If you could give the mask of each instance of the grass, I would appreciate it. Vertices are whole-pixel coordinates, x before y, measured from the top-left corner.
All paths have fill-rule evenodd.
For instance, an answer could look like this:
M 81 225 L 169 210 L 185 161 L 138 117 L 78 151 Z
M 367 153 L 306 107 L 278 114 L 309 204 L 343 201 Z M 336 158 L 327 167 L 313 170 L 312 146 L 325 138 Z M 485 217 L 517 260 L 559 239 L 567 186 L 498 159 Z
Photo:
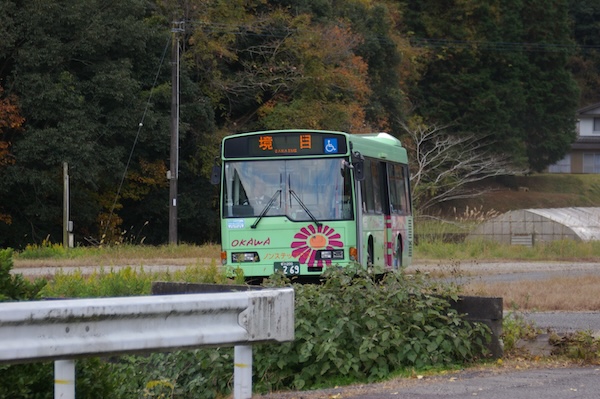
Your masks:
M 83 266 L 97 265 L 109 270 L 112 265 L 128 266 L 175 265 L 187 266 L 193 270 L 201 265 L 214 265 L 219 258 L 220 248 L 218 244 L 208 244 L 200 246 L 185 244 L 174 246 L 161 246 L 125 245 L 101 248 L 89 247 L 82 247 L 66 250 L 60 245 L 46 243 L 41 246 L 30 246 L 22 252 L 15 254 L 14 267 Z M 458 243 L 447 243 L 435 239 L 421 241 L 415 248 L 415 263 L 433 263 L 446 266 L 435 268 L 434 275 L 440 277 L 450 274 L 461 274 L 460 262 L 511 261 L 592 261 L 600 258 L 600 242 L 579 242 L 564 240 L 530 247 L 505 245 L 490 241 L 473 241 Z M 507 283 L 485 283 L 467 280 L 461 288 L 463 294 L 499 297 L 503 297 L 506 309 L 532 310 L 595 311 L 600 309 L 600 277 L 595 276 L 556 278 L 544 281 L 523 281 Z M 431 233 L 436 230 L 431 222 L 429 226 Z M 449 225 L 455 228 L 457 222 Z M 193 281 L 193 277 L 184 280 Z
M 536 174 L 524 176 L 518 176 L 511 179 L 502 179 L 505 181 L 484 181 L 480 187 L 489 190 L 484 195 L 448 202 L 440 210 L 445 215 L 451 215 L 454 208 L 463 209 L 468 206 L 472 209 L 480 208 L 484 211 L 494 210 L 501 213 L 516 209 L 573 207 L 590 206 L 600 206 L 600 175 L 596 174 L 565 175 L 557 174 Z M 519 187 L 526 188 L 528 191 L 520 191 Z
M 475 282 L 468 283 L 463 286 L 462 292 L 467 295 L 502 297 L 506 309 L 518 309 L 522 311 L 600 311 L 600 276 L 592 275 L 586 276 L 552 278 L 545 280 L 489 283 Z
M 433 241 L 422 241 L 416 246 L 414 259 L 418 261 L 427 260 L 469 260 L 473 261 L 482 260 L 533 261 L 542 261 L 546 260 L 555 261 L 563 260 L 576 261 L 592 261 L 600 259 L 600 241 L 578 242 L 571 240 L 561 240 L 545 243 L 538 243 L 532 247 L 502 244 L 494 241 L 484 240 L 478 240 L 456 243 L 449 243 L 437 240 Z
M 77 247 L 66 250 L 59 244 L 44 243 L 39 246 L 29 245 L 23 252 L 15 253 L 14 260 L 15 267 L 72 266 L 84 266 L 95 265 L 108 266 L 120 264 L 142 264 L 146 265 L 161 264 L 184 265 L 194 264 L 201 260 L 208 262 L 215 259 L 219 259 L 220 249 L 219 244 L 208 244 L 200 245 L 180 244 L 176 246 L 160 246 L 129 245 L 98 247 Z
M 152 282 L 158 281 L 217 284 L 224 285 L 244 283 L 243 276 L 237 270 L 225 270 L 213 261 L 209 264 L 200 264 L 189 266 L 182 270 L 152 272 L 143 268 L 137 269 L 127 267 L 117 271 L 101 268 L 89 275 L 83 274 L 80 270 L 73 273 L 66 273 L 59 271 L 49 279 L 47 285 L 42 289 L 41 297 L 59 298 L 127 296 L 136 295 L 150 295 Z
M 460 283 L 461 294 L 481 296 L 502 297 L 505 309 L 517 309 L 523 311 L 600 311 L 600 276 L 595 273 L 584 275 L 557 277 L 539 280 L 526 280 L 507 282 L 486 282 L 476 277 L 482 277 L 486 274 L 507 273 L 495 270 L 471 272 L 460 264 L 473 264 L 489 262 L 559 262 L 593 262 L 600 259 L 600 242 L 577 242 L 570 240 L 562 240 L 530 247 L 505 245 L 490 241 L 475 241 L 455 244 L 427 242 L 417 246 L 415 257 L 417 261 L 413 268 L 428 272 L 435 278 L 451 277 Z M 435 265 L 435 267 L 419 266 L 420 265 Z

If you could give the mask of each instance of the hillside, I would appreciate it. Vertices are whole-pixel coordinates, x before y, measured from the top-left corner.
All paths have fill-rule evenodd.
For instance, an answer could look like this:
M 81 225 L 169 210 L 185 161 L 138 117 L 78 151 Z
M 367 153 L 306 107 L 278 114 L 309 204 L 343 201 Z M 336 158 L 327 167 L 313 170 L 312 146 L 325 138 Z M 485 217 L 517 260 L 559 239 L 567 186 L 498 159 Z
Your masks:
M 483 194 L 466 200 L 449 202 L 441 211 L 445 214 L 450 214 L 459 213 L 465 210 L 467 206 L 471 209 L 480 209 L 483 213 L 491 211 L 502 213 L 516 209 L 539 208 L 582 207 L 600 206 L 600 175 L 590 174 L 569 175 L 563 174 L 538 174 L 534 175 L 513 177 L 495 180 L 477 187 L 487 191 Z

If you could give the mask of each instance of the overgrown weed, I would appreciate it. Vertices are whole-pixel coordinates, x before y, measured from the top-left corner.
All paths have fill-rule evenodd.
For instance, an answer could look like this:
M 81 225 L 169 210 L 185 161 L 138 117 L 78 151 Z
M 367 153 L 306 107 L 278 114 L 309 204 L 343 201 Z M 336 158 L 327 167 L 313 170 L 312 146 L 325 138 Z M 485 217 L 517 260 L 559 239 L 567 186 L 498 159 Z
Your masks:
M 243 276 L 236 270 L 222 269 L 214 260 L 209 264 L 197 264 L 189 266 L 182 270 L 153 272 L 147 270 L 143 268 L 135 268 L 128 266 L 120 269 L 102 268 L 87 275 L 78 270 L 72 273 L 66 273 L 60 270 L 51 278 L 41 292 L 41 296 L 54 298 L 59 297 L 73 298 L 80 297 L 108 297 L 142 295 L 151 294 L 152 281 L 169 281 L 195 283 L 226 284 L 244 284 Z
M 502 338 L 504 346 L 504 352 L 505 356 L 510 357 L 516 355 L 522 355 L 522 352 L 518 349 L 517 344 L 520 340 L 534 340 L 542 331 L 534 325 L 536 324 L 527 320 L 526 320 L 522 313 L 515 311 L 510 311 L 503 319 L 503 331 Z
M 600 364 L 600 338 L 594 335 L 593 331 L 580 331 L 560 336 L 556 334 L 552 334 L 549 339 L 550 344 L 554 346 L 553 355 L 564 356 L 572 360 L 580 362 L 584 364 Z
M 255 345 L 253 359 L 255 390 L 263 392 L 286 389 L 309 389 L 339 383 L 380 381 L 395 373 L 451 367 L 470 363 L 486 357 L 485 345 L 490 338 L 488 327 L 467 322 L 449 306 L 448 297 L 456 298 L 455 290 L 431 281 L 424 275 L 405 276 L 399 273 L 389 273 L 382 279 L 375 279 L 368 271 L 349 269 L 329 269 L 324 285 L 295 285 L 295 341 L 287 343 Z M 115 398 L 140 397 L 215 398 L 227 396 L 231 389 L 233 356 L 231 347 L 155 353 L 144 356 L 123 356 L 101 364 L 97 371 L 88 370 L 85 378 L 90 379 L 82 387 L 93 386 L 93 381 L 102 381 L 98 391 Z M 140 295 L 149 294 L 151 280 L 191 280 L 195 283 L 207 278 L 215 282 L 232 282 L 241 277 L 239 271 L 225 270 L 215 264 L 189 267 L 183 272 L 166 272 L 161 275 L 127 267 L 118 271 L 103 269 L 87 277 L 81 273 L 67 274 L 60 273 L 43 289 L 43 295 L 54 297 L 82 297 Z M 280 276 L 268 281 L 271 286 L 285 286 L 290 284 L 286 278 Z M 24 378 L 21 388 L 30 390 L 36 383 Z M 19 376 L 22 369 L 10 367 L 2 371 Z M 50 374 L 39 374 L 37 378 L 47 384 Z

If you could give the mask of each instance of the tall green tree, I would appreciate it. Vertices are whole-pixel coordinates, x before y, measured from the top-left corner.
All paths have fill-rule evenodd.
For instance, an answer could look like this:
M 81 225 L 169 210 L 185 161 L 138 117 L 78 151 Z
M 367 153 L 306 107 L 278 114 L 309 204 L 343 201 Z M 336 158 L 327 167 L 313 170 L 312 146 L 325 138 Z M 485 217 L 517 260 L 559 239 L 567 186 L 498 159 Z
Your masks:
M 71 217 L 78 235 L 98 237 L 102 234 L 102 214 L 109 214 L 132 148 L 137 145 L 130 162 L 130 170 L 156 181 L 165 180 L 164 170 L 157 168 L 142 168 L 144 164 L 167 158 L 169 138 L 168 131 L 168 107 L 161 109 L 158 95 L 158 107 L 147 110 L 143 130 L 139 125 L 168 37 L 168 28 L 153 21 L 149 3 L 141 0 L 110 2 L 82 0 L 72 1 L 55 0 L 42 2 L 24 0 L 3 2 L 3 6 L 8 12 L 3 18 L 12 21 L 12 45 L 1 47 L 0 66 L 7 91 L 19 96 L 25 118 L 24 133 L 13 145 L 14 164 L 3 170 L 0 185 L 1 199 L 12 198 L 11 203 L 5 205 L 14 222 L 11 230 L 3 237 L 5 245 L 19 245 L 25 242 L 40 241 L 48 236 L 53 241 L 61 241 L 62 211 L 62 162 L 68 162 L 71 176 Z M 152 186 L 150 182 L 126 178 L 124 193 L 139 191 L 135 186 Z M 162 76 L 168 80 L 169 70 L 164 68 Z M 147 171 L 161 173 L 150 177 Z M 117 213 L 122 204 L 118 201 Z
M 570 61 L 569 66 L 577 81 L 581 91 L 580 101 L 579 105 L 583 107 L 600 101 L 600 3 L 592 0 L 571 0 L 569 3 L 569 12 L 571 19 L 571 27 L 573 37 L 578 46 L 577 52 L 573 56 Z
M 542 171 L 545 167 L 558 161 L 569 151 L 571 143 L 576 139 L 576 111 L 579 101 L 579 90 L 573 77 L 567 67 L 569 56 L 573 43 L 571 38 L 568 14 L 568 2 L 564 0 L 556 0 L 549 2 L 545 0 L 527 1 L 522 13 L 522 18 L 525 29 L 523 42 L 540 45 L 544 51 L 528 51 L 528 69 L 524 76 L 527 102 L 526 113 L 521 115 L 522 129 L 526 131 L 527 154 L 530 166 L 537 171 Z
M 412 95 L 419 113 L 429 120 L 443 124 L 453 124 L 456 132 L 474 133 L 482 139 L 494 142 L 497 151 L 513 154 L 516 162 L 524 161 L 534 170 L 541 170 L 564 156 L 575 136 L 575 123 L 574 119 L 578 96 L 578 90 L 574 80 L 567 70 L 568 53 L 571 43 L 566 0 L 524 2 L 520 0 L 452 1 L 427 0 L 406 2 L 407 33 L 414 35 L 414 42 L 427 48 L 426 72 Z

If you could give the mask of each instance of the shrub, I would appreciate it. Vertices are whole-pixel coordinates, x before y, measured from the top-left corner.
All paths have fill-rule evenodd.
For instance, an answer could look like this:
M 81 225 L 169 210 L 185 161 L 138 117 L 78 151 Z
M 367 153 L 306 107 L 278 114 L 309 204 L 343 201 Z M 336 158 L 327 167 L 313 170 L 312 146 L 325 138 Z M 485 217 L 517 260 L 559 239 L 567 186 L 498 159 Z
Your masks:
M 484 345 L 489 338 L 489 330 L 481 325 L 471 325 L 449 307 L 449 302 L 438 292 L 429 292 L 431 287 L 422 277 L 409 278 L 399 274 L 390 274 L 379 282 L 363 271 L 335 270 L 328 272 L 324 285 L 295 285 L 295 340 L 289 343 L 254 345 L 253 357 L 254 389 L 263 392 L 286 389 L 309 389 L 329 385 L 334 381 L 371 381 L 380 380 L 401 369 L 462 364 L 479 358 L 485 355 Z M 231 388 L 233 361 L 231 348 L 219 348 L 158 354 L 142 357 L 127 357 L 114 367 L 135 370 L 137 378 L 131 378 L 128 386 L 123 388 L 122 397 L 129 397 L 143 391 L 147 398 L 169 397 L 180 398 L 217 398 L 228 393 Z M 269 280 L 268 285 L 281 286 L 280 278 Z
M 408 367 L 423 368 L 428 366 L 467 362 L 481 357 L 485 352 L 485 343 L 490 339 L 489 330 L 484 325 L 471 325 L 453 310 L 440 291 L 431 292 L 429 284 L 423 276 L 409 277 L 396 273 L 387 274 L 382 281 L 376 281 L 365 270 L 330 270 L 323 285 L 296 285 L 296 318 L 295 341 L 276 346 L 264 345 L 256 347 L 255 368 L 259 388 L 267 390 L 290 388 L 299 389 L 314 388 L 333 378 L 344 377 L 351 380 L 370 381 L 379 380 L 386 377 L 391 373 Z
M 12 249 L 0 250 L 0 301 L 30 300 L 33 299 L 38 298 L 41 290 L 45 286 L 46 281 L 42 279 L 35 280 L 33 283 L 23 278 L 22 274 L 16 274 L 12 275 L 11 271 L 13 267 L 13 262 L 12 257 L 13 253 Z

